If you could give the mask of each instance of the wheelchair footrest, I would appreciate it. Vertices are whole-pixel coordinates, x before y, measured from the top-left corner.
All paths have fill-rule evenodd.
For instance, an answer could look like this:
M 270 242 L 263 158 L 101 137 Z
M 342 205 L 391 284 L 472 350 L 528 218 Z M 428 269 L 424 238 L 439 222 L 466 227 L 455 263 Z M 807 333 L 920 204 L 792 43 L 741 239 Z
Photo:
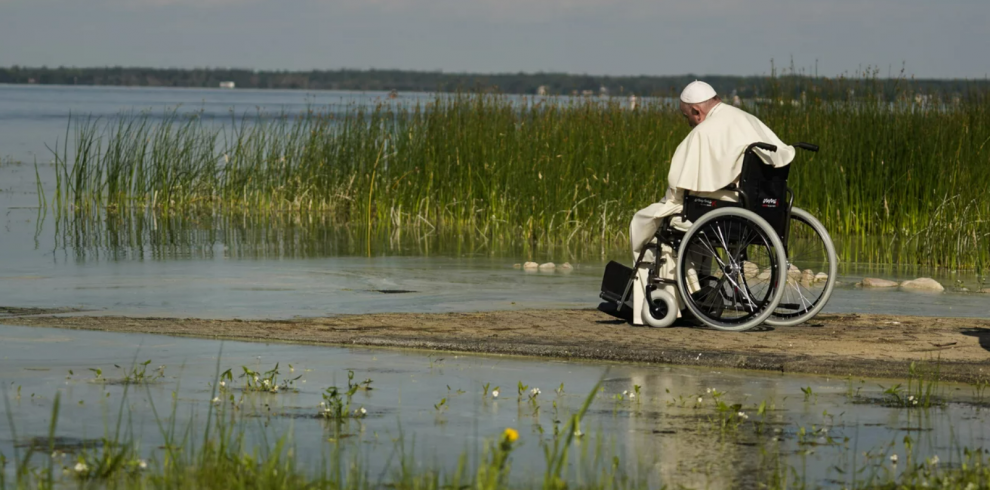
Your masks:
M 633 269 L 611 260 L 606 266 L 604 275 L 601 286 L 601 292 L 600 297 L 608 301 L 619 302 L 624 292 L 633 273 Z

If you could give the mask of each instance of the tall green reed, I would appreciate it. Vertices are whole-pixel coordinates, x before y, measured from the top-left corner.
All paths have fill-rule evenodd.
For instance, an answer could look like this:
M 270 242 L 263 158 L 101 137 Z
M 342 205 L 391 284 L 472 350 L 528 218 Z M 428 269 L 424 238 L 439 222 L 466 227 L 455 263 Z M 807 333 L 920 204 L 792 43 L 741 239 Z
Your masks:
M 522 99 L 496 95 L 441 94 L 426 104 L 381 103 L 322 112 L 313 108 L 301 114 L 260 115 L 219 125 L 171 111 L 158 123 L 142 115 L 103 121 L 77 120 L 73 145 L 55 153 L 58 173 L 56 208 L 76 215 L 96 210 L 138 209 L 166 215 L 294 215 L 346 225 L 388 230 L 413 229 L 475 236 L 496 248 L 525 244 L 537 248 L 570 243 L 597 244 L 603 252 L 626 242 L 630 215 L 663 195 L 671 153 L 689 130 L 675 106 L 656 100 L 631 110 L 615 99 Z M 984 195 L 990 181 L 990 100 L 984 91 L 940 97 L 912 93 L 908 84 L 896 94 L 869 80 L 843 80 L 803 87 L 782 79 L 778 92 L 744 107 L 760 116 L 785 142 L 808 141 L 822 145 L 820 154 L 799 154 L 791 172 L 796 205 L 817 215 L 838 241 L 854 240 L 861 246 L 840 252 L 849 261 L 983 269 L 990 261 L 990 200 Z

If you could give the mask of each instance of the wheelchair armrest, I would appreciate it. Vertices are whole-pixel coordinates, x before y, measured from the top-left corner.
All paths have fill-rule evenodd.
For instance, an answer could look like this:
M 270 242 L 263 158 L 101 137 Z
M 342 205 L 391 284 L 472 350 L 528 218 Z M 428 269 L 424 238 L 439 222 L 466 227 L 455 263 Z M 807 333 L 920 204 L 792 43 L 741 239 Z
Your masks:
M 746 153 L 751 153 L 754 147 L 762 149 L 771 152 L 777 152 L 777 146 L 772 144 L 761 142 L 756 142 L 749 145 L 746 150 Z

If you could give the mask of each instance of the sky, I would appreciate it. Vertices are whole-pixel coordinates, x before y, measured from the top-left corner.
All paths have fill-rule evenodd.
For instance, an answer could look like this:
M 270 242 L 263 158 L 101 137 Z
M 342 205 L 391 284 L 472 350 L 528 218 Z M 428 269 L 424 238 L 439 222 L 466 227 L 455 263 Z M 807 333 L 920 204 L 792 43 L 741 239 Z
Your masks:
M 774 66 L 822 76 L 853 75 L 876 68 L 881 76 L 904 74 L 921 78 L 986 78 L 990 72 L 990 0 L 503 0 L 0 0 L 0 66 L 79 66 L 220 67 L 295 70 L 352 68 L 401 69 L 472 73 L 553 72 L 600 75 L 678 75 L 685 74 L 766 75 Z

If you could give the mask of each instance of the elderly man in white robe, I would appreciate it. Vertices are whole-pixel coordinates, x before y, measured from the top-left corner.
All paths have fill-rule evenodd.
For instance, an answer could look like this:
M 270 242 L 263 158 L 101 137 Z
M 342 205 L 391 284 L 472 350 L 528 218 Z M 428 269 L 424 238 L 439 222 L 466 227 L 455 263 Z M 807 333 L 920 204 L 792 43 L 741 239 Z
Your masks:
M 690 223 L 683 222 L 680 217 L 683 207 L 684 191 L 703 197 L 732 201 L 737 200 L 735 191 L 723 190 L 727 185 L 737 182 L 741 173 L 745 150 L 751 143 L 766 142 L 777 146 L 777 152 L 768 152 L 758 149 L 754 149 L 766 164 L 780 167 L 788 165 L 795 157 L 795 148 L 785 144 L 764 124 L 756 117 L 737 108 L 723 103 L 709 84 L 701 81 L 694 81 L 685 87 L 680 96 L 680 109 L 692 130 L 674 151 L 668 175 L 668 188 L 663 199 L 637 212 L 633 217 L 630 228 L 630 240 L 635 261 L 639 256 L 640 252 L 653 238 L 664 219 L 671 216 L 671 225 L 683 231 L 690 227 Z M 648 279 L 648 265 L 638 268 L 633 291 L 633 324 L 643 325 L 642 314 L 645 297 L 645 284 Z M 660 252 L 665 261 L 659 272 L 661 279 L 675 279 L 676 265 L 670 247 L 662 244 Z M 677 316 L 684 305 L 673 284 L 660 284 L 659 288 L 667 290 L 673 297 L 678 298 Z M 648 261 L 656 260 L 651 251 L 643 258 Z

